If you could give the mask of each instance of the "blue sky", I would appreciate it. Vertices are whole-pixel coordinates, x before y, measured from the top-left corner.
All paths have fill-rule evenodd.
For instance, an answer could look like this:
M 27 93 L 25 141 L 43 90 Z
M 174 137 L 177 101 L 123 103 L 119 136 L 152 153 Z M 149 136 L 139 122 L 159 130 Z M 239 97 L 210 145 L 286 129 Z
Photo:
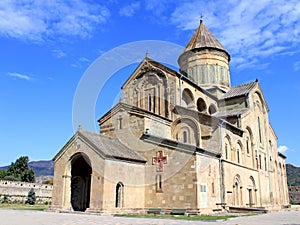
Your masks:
M 71 2 L 60 0 L 1 0 L 0 5 L 0 90 L 1 113 L 0 122 L 1 152 L 0 165 L 7 165 L 22 155 L 28 155 L 31 160 L 51 159 L 73 134 L 72 109 L 77 86 L 85 72 L 96 59 L 118 46 L 137 41 L 154 40 L 166 41 L 185 46 L 199 23 L 199 16 L 203 15 L 205 24 L 215 35 L 231 55 L 231 84 L 235 85 L 259 79 L 261 86 L 270 109 L 269 117 L 278 137 L 278 148 L 288 156 L 287 162 L 300 167 L 300 130 L 299 105 L 300 89 L 300 2 L 296 0 L 280 1 L 240 1 L 230 0 L 225 2 L 220 0 L 210 1 L 169 1 L 161 0 L 139 1 L 122 1 L 114 0 L 108 1 L 76 0 Z M 117 73 L 107 82 L 100 95 L 95 106 L 94 122 L 111 107 L 119 92 L 122 84 L 128 77 L 136 64 L 127 67 Z

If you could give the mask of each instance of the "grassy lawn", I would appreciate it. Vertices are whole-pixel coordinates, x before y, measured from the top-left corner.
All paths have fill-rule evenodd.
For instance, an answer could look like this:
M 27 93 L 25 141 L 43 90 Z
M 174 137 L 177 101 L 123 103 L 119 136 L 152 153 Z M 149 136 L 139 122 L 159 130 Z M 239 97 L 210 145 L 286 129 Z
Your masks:
M 159 214 L 161 215 L 147 214 L 140 215 L 134 214 L 123 214 L 121 215 L 116 215 L 114 216 L 127 217 L 132 217 L 149 218 L 161 218 L 176 219 L 193 220 L 207 220 L 205 221 L 213 220 L 213 221 L 226 219 L 235 217 L 237 216 L 233 216 L 227 215 L 229 216 L 225 216 L 203 215 L 195 216 L 177 215 L 165 215 Z
M 0 209 L 6 209 L 23 210 L 37 210 L 42 211 L 48 208 L 50 206 L 48 205 L 41 205 L 35 204 L 37 205 L 32 205 L 16 203 L 14 204 L 13 204 L 4 203 L 0 204 Z

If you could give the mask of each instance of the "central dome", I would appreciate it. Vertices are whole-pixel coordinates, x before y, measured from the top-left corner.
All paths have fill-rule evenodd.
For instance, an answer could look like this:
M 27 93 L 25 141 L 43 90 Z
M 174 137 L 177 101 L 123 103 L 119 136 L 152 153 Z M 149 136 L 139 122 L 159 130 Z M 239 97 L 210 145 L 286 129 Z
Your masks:
M 221 88 L 230 89 L 230 79 L 229 66 L 230 56 L 226 49 L 222 45 L 217 39 L 207 28 L 204 24 L 202 20 L 200 20 L 200 24 L 178 59 L 178 63 L 180 67 L 180 72 L 191 80 L 195 83 L 200 86 L 205 86 L 212 87 L 217 86 Z

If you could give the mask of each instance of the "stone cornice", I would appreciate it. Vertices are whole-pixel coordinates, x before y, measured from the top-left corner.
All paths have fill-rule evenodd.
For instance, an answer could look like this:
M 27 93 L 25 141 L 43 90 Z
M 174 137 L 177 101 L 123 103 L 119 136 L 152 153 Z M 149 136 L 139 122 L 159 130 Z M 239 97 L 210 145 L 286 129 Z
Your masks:
M 160 115 L 158 115 L 149 111 L 124 103 L 121 103 L 121 102 L 116 105 L 104 115 L 97 121 L 100 125 L 102 124 L 118 112 L 122 110 L 123 110 L 129 113 L 139 115 L 141 116 L 150 118 L 164 123 L 170 123 L 173 121 L 169 119 Z
M 157 144 L 159 146 L 170 148 L 176 150 L 190 154 L 202 153 L 202 154 L 219 158 L 221 157 L 221 154 L 217 152 L 199 147 L 194 145 L 178 142 L 174 140 L 164 138 L 153 135 L 148 133 L 144 133 L 141 138 L 141 139 L 145 141 L 153 144 Z

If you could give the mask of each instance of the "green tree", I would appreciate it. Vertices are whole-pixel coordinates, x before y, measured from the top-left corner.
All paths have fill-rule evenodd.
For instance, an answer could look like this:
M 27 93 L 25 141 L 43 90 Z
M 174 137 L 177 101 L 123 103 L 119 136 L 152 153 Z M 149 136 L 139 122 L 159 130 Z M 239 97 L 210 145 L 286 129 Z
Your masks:
M 36 201 L 35 192 L 33 188 L 31 188 L 28 193 L 27 199 L 25 203 L 26 204 L 34 205 Z
M 28 156 L 22 156 L 19 158 L 13 163 L 9 166 L 6 172 L 6 176 L 11 176 L 17 178 L 18 181 L 27 182 L 34 182 L 35 179 L 34 172 L 29 166 L 28 164 L 29 160 Z
M 0 170 L 0 179 L 3 179 L 6 175 L 6 171 L 4 170 Z

